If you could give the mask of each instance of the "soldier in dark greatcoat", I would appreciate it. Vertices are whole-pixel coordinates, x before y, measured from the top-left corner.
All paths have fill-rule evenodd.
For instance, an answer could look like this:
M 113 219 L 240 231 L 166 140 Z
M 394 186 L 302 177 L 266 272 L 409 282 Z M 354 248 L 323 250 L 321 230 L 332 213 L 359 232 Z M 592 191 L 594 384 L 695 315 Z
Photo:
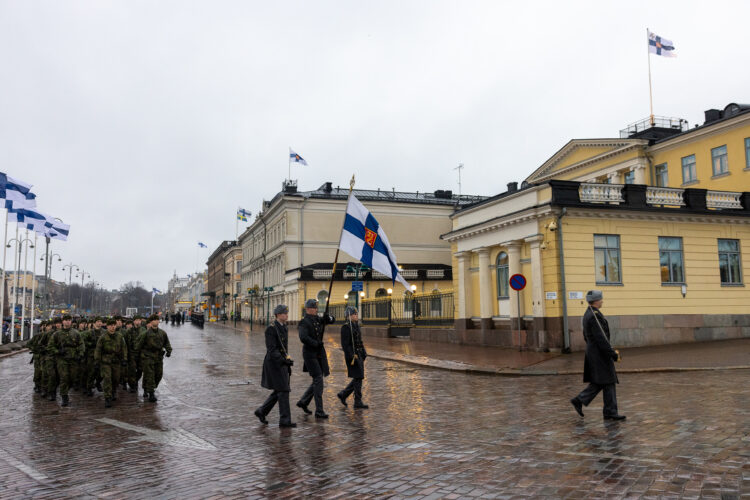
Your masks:
M 610 334 L 608 324 L 600 310 L 603 303 L 603 293 L 598 290 L 590 290 L 585 297 L 589 305 L 582 320 L 583 332 L 586 344 L 583 381 L 590 383 L 579 395 L 571 399 L 571 403 L 581 417 L 583 415 L 582 406 L 587 406 L 596 396 L 600 391 L 604 391 L 604 400 L 603 415 L 605 420 L 623 420 L 627 417 L 618 414 L 615 385 L 619 383 L 615 369 L 614 362 L 619 360 L 619 353 L 613 349 L 610 343 Z
M 305 304 L 306 314 L 298 325 L 299 337 L 303 345 L 303 371 L 308 372 L 313 379 L 312 383 L 297 403 L 298 407 L 308 414 L 313 413 L 307 408 L 314 396 L 316 406 L 315 417 L 324 419 L 329 417 L 324 410 L 323 401 L 324 377 L 330 374 L 326 351 L 324 345 L 323 335 L 325 325 L 334 323 L 335 319 L 330 315 L 322 318 L 317 315 L 318 303 L 316 299 L 308 299 Z
M 345 389 L 337 394 L 337 396 L 344 406 L 348 406 L 346 400 L 350 394 L 354 393 L 354 409 L 366 409 L 370 407 L 362 402 L 362 382 L 365 377 L 364 368 L 364 363 L 367 356 L 367 353 L 362 340 L 361 330 L 358 321 L 358 312 L 356 308 L 350 306 L 345 309 L 345 321 L 341 329 L 341 343 L 344 354 L 348 377 L 352 379 Z
M 286 305 L 280 304 L 274 309 L 275 321 L 265 330 L 265 342 L 267 351 L 263 364 L 261 386 L 273 391 L 262 405 L 254 413 L 261 423 L 268 424 L 266 417 L 278 401 L 279 407 L 279 427 L 297 427 L 291 420 L 291 415 L 289 399 L 291 370 L 294 363 L 288 353 L 288 330 L 286 325 L 289 310 Z

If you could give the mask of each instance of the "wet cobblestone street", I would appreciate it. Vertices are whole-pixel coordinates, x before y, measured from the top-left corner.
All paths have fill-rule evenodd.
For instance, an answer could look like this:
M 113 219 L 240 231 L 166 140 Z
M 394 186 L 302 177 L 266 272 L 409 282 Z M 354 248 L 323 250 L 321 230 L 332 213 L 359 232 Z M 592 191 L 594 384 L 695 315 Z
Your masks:
M 105 410 L 100 393 L 91 399 L 73 391 L 68 409 L 42 399 L 32 391 L 32 369 L 27 352 L 0 360 L 0 498 L 167 498 L 252 497 L 299 498 L 306 495 L 323 498 L 500 498 L 523 497 L 581 498 L 659 497 L 750 498 L 750 370 L 679 373 L 623 374 L 617 387 L 620 411 L 629 417 L 624 423 L 602 421 L 600 395 L 580 419 L 567 401 L 584 387 L 580 376 L 534 377 L 504 377 L 448 372 L 369 358 L 363 396 L 371 408 L 363 411 L 343 407 L 334 395 L 348 383 L 341 351 L 333 341 L 327 346 L 332 373 L 326 380 L 325 401 L 330 420 L 322 422 L 302 414 L 293 404 L 311 382 L 301 369 L 301 350 L 294 326 L 290 331 L 290 352 L 295 361 L 291 399 L 296 429 L 278 429 L 276 408 L 269 416 L 270 426 L 261 426 L 252 412 L 269 393 L 260 387 L 260 373 L 265 350 L 262 333 L 245 334 L 211 325 L 201 329 L 189 325 L 165 327 L 175 351 L 165 361 L 165 376 L 157 392 L 158 404 L 144 402 L 141 394 L 121 393 L 113 408 Z

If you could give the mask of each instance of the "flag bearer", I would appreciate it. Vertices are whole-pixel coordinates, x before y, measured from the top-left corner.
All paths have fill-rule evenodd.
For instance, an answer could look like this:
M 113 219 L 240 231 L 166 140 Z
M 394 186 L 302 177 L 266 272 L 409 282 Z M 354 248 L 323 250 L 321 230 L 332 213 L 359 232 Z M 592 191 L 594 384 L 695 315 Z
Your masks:
M 298 325 L 299 337 L 303 344 L 303 371 L 308 372 L 312 378 L 312 383 L 297 403 L 298 407 L 308 414 L 313 413 L 307 408 L 314 396 L 316 406 L 315 417 L 323 420 L 329 417 L 324 411 L 323 400 L 324 378 L 330 374 L 326 351 L 325 350 L 323 337 L 325 325 L 334 323 L 335 319 L 329 315 L 323 319 L 317 315 L 318 303 L 316 299 L 308 299 L 305 304 L 305 315 Z
M 265 341 L 267 352 L 264 359 L 261 383 L 262 387 L 273 391 L 262 405 L 254 413 L 263 424 L 268 424 L 266 417 L 278 401 L 279 409 L 279 427 L 296 427 L 295 423 L 291 422 L 291 416 L 289 400 L 291 370 L 294 362 L 288 354 L 288 329 L 286 324 L 289 311 L 287 305 L 279 304 L 274 310 L 275 321 L 265 330 Z
M 350 394 L 354 393 L 354 409 L 366 409 L 370 407 L 362 402 L 362 382 L 365 376 L 364 369 L 364 364 L 367 354 L 362 339 L 361 330 L 358 321 L 358 312 L 356 308 L 350 306 L 345 309 L 345 315 L 346 319 L 341 329 L 341 343 L 344 353 L 348 377 L 352 379 L 346 388 L 337 394 L 337 396 L 344 406 L 348 406 L 346 400 Z
M 117 386 L 122 367 L 127 366 L 127 347 L 122 337 L 116 333 L 116 320 L 112 319 L 108 319 L 106 332 L 98 339 L 94 354 L 94 359 L 99 365 L 102 378 L 105 397 L 105 408 L 111 407 L 111 402 L 116 399 Z

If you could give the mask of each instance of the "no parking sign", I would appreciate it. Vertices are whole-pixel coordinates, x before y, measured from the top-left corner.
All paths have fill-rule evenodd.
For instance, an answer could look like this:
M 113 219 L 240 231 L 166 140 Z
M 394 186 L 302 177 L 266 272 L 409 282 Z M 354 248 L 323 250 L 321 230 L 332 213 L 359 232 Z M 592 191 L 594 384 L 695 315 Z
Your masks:
M 527 282 L 525 277 L 521 274 L 515 274 L 510 277 L 509 282 L 511 288 L 516 291 L 519 291 L 525 288 Z

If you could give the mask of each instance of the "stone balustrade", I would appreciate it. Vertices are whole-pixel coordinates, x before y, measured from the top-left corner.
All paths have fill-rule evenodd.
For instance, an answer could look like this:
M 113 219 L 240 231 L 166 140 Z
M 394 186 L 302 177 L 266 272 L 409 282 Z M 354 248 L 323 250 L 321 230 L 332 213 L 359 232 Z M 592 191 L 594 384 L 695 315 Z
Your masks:
M 742 210 L 742 205 L 741 200 L 742 192 L 711 191 L 707 191 L 706 198 L 706 206 L 710 209 L 731 209 Z
M 607 203 L 618 204 L 624 202 L 622 191 L 624 185 L 620 184 L 607 184 L 581 183 L 579 189 L 579 198 L 581 202 L 598 203 Z
M 684 189 L 660 187 L 648 187 L 646 193 L 646 200 L 649 205 L 678 206 L 685 206 L 684 195 Z

